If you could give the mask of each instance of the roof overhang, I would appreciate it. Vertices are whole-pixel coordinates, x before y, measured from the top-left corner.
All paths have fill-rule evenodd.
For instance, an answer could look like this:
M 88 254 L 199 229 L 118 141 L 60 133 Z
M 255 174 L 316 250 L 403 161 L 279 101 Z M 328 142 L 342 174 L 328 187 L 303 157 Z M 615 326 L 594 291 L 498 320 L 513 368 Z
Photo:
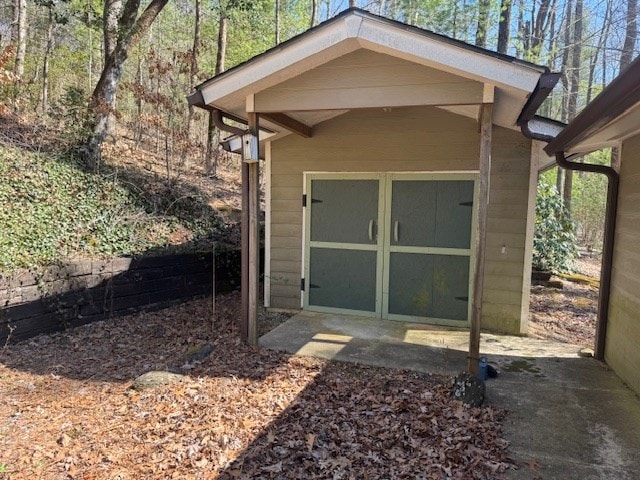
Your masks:
M 320 25 L 199 85 L 189 99 L 191 104 L 206 108 L 214 108 L 241 118 L 248 111 L 279 113 L 303 126 L 312 126 L 354 108 L 381 107 L 382 98 L 388 98 L 389 106 L 430 105 L 457 110 L 462 114 L 477 115 L 477 104 L 494 103 L 494 123 L 517 130 L 517 119 L 535 90 L 542 75 L 549 72 L 547 68 L 483 49 L 424 30 L 374 15 L 360 9 L 350 9 Z M 397 89 L 376 98 L 372 96 L 370 105 L 356 102 L 350 95 L 331 95 L 331 102 L 294 102 L 290 100 L 279 104 L 263 99 L 264 93 L 289 80 L 358 50 L 367 50 L 449 74 L 469 82 L 469 86 L 457 95 L 450 89 L 444 89 L 440 99 L 435 96 L 436 90 L 416 89 L 415 100 L 395 100 Z M 261 119 L 261 125 L 279 135 L 292 130 L 269 119 L 267 115 Z
M 548 154 L 563 152 L 568 155 L 575 154 L 583 154 L 603 148 L 618 146 L 625 139 L 640 133 L 640 58 L 637 58 L 628 68 L 615 79 L 561 132 L 545 148 Z

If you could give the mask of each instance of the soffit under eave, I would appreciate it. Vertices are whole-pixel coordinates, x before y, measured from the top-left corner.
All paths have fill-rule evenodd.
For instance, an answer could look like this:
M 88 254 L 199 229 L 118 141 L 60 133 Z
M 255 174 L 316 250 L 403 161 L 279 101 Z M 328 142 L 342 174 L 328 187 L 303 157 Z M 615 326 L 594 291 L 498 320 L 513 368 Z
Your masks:
M 516 123 L 521 111 L 527 101 L 527 95 L 518 94 L 500 89 L 496 89 L 494 97 L 494 124 L 508 129 L 519 130 Z M 281 112 L 309 126 L 313 126 L 330 119 L 346 113 L 350 109 L 328 109 L 324 110 L 304 111 L 289 111 L 285 110 Z M 469 118 L 478 118 L 478 104 L 452 106 L 444 105 L 435 106 Z M 237 101 L 234 105 L 223 101 L 214 107 L 246 119 L 246 101 Z M 269 123 L 269 128 L 277 132 L 283 131 L 281 127 Z
M 587 153 L 601 149 L 619 146 L 622 142 L 628 138 L 636 135 L 640 135 L 640 103 L 634 105 L 623 114 L 617 117 L 612 121 L 591 132 L 583 139 L 572 145 L 568 146 L 565 152 L 566 154 Z

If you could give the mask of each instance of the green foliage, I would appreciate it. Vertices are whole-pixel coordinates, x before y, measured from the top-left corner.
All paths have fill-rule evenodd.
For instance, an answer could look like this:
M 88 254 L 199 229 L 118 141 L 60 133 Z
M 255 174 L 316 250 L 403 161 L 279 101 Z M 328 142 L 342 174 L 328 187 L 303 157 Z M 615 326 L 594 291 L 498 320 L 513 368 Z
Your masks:
M 195 195 L 176 197 L 169 193 L 162 195 L 163 201 L 150 201 L 143 192 L 112 173 L 98 175 L 86 172 L 72 159 L 59 155 L 47 155 L 0 147 L 0 174 L 3 179 L 0 190 L 0 271 L 7 272 L 19 268 L 51 263 L 61 258 L 77 256 L 97 257 L 135 254 L 174 243 L 176 235 L 182 241 L 195 242 L 212 236 L 221 228 L 220 222 L 206 203 Z
M 63 93 L 58 100 L 54 102 L 49 113 L 51 117 L 62 127 L 61 132 L 61 139 L 65 141 L 70 145 L 75 145 L 87 137 L 88 133 L 86 126 L 88 124 L 87 117 L 89 114 L 87 107 L 87 95 L 83 89 L 73 86 L 66 86 Z
M 549 271 L 557 273 L 571 271 L 571 264 L 577 255 L 575 225 L 570 218 L 555 187 L 543 182 L 538 185 L 536 208 L 536 225 L 533 246 L 533 267 L 538 270 Z
M 595 249 L 601 249 L 603 237 L 607 189 L 607 178 L 601 174 L 575 171 L 573 177 L 573 183 L 571 207 L 571 217 L 576 225 L 576 234 L 578 244 L 584 247 L 590 246 Z M 611 149 L 606 149 L 588 155 L 582 160 L 586 163 L 601 165 L 610 165 Z M 544 172 L 541 176 L 542 181 L 549 184 L 556 184 L 557 167 Z

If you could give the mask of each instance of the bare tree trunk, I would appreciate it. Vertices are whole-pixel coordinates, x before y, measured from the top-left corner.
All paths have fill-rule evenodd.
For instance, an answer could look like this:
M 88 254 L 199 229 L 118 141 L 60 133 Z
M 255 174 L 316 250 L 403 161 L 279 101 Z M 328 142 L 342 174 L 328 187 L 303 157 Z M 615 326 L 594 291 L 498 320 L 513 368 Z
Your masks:
M 281 44 L 280 43 L 280 0 L 275 0 L 275 45 Z
M 205 157 L 205 169 L 207 174 L 215 176 L 217 173 L 217 162 L 215 156 L 215 150 L 217 146 L 218 133 L 215 125 L 213 112 L 209 113 L 207 136 L 207 143 Z M 215 75 L 218 75 L 224 71 L 225 67 L 227 44 L 227 18 L 225 13 L 221 11 L 219 24 L 217 52 L 215 70 Z
M 529 37 L 527 24 L 524 20 L 524 0 L 518 0 L 518 20 L 517 27 L 518 37 L 520 41 L 516 43 L 516 56 L 519 58 L 523 58 L 525 54 L 529 51 Z
M 18 38 L 18 30 L 20 10 L 20 0 L 13 0 L 12 9 L 12 13 L 13 15 L 11 23 L 11 27 L 10 38 L 12 42 L 17 42 Z
M 557 42 L 556 22 L 557 16 L 557 8 L 554 9 L 551 14 L 550 24 L 549 47 L 548 45 L 549 52 L 549 56 L 547 64 L 550 69 L 553 69 L 557 58 L 556 54 Z
M 556 168 L 556 189 L 559 195 L 563 192 L 563 177 L 564 169 L 558 166 Z
M 43 61 L 42 75 L 43 79 L 42 90 L 42 116 L 46 115 L 48 110 L 49 77 L 49 64 L 50 58 L 53 48 L 53 36 L 54 26 L 53 5 L 50 5 L 48 9 L 47 29 L 45 39 L 45 49 Z
M 122 68 L 128 56 L 131 47 L 137 44 L 142 36 L 149 28 L 169 0 L 151 0 L 139 18 L 138 13 L 141 0 L 127 0 L 118 19 L 118 32 L 116 45 L 111 55 L 105 49 L 105 63 L 100 77 L 93 92 L 90 102 L 93 117 L 90 125 L 92 132 L 84 147 L 83 152 L 85 159 L 91 168 L 98 171 L 100 162 L 100 148 L 108 132 L 109 117 L 114 108 L 117 85 L 122 73 Z M 105 8 L 109 5 L 111 0 L 106 0 Z
M 531 36 L 531 50 L 532 58 L 539 59 L 541 47 L 549 29 L 551 17 L 555 7 L 556 0 L 542 0 L 533 25 L 533 30 Z
M 583 16 L 583 0 L 575 0 L 575 16 L 573 32 L 571 71 L 571 85 L 568 106 L 568 120 L 571 121 L 577 113 L 578 98 L 580 82 L 580 73 L 582 48 Z
M 189 90 L 191 93 L 194 89 L 197 81 L 198 67 L 198 59 L 200 44 L 200 0 L 195 0 L 194 34 L 191 55 L 191 60 L 189 82 Z M 187 127 L 187 132 L 191 132 L 191 128 L 194 114 L 194 106 L 190 104 L 188 108 Z
M 489 26 L 489 14 L 490 10 L 491 2 L 490 0 L 478 0 L 478 18 L 476 34 L 475 45 L 482 48 L 486 48 L 487 44 L 487 33 Z
M 572 31 L 572 20 L 573 8 L 572 0 L 568 0 L 567 3 L 564 21 L 564 42 L 562 58 L 562 67 L 563 103 L 562 105 L 561 118 L 564 123 L 568 122 L 568 112 L 569 110 L 568 101 L 570 94 L 570 83 L 571 79 L 570 74 L 568 71 L 570 58 Z
M 137 119 L 135 139 L 136 144 L 135 145 L 136 151 L 141 144 L 143 128 L 142 123 L 143 101 L 141 93 L 139 91 L 136 99 Z M 138 45 L 138 58 L 136 74 L 137 83 L 139 88 L 141 88 L 143 79 L 142 74 L 142 52 L 139 43 Z
M 563 48 L 561 60 L 561 66 L 562 76 L 561 78 L 563 89 L 561 115 L 561 120 L 566 123 L 568 120 L 568 101 L 570 94 L 570 88 L 571 78 L 568 71 L 570 56 L 570 49 L 572 29 L 572 20 L 573 8 L 572 0 L 568 0 L 567 3 L 564 17 L 561 28 L 564 28 L 563 41 Z M 563 184 L 564 174 L 568 172 L 558 166 L 557 171 L 556 185 L 558 193 L 564 197 L 564 191 Z
M 635 49 L 638 33 L 637 19 L 638 15 L 637 0 L 627 0 L 626 31 L 624 44 L 620 59 L 620 72 L 622 71 L 631 63 Z
M 601 28 L 598 36 L 598 40 L 593 57 L 590 59 L 588 80 L 586 96 L 586 104 L 589 104 L 592 98 L 595 73 L 596 67 L 600 53 L 604 54 L 604 44 L 606 39 L 605 32 L 607 32 L 607 25 L 610 24 L 612 0 L 608 0 L 606 6 L 605 13 Z
M 221 13 L 219 23 L 219 27 L 217 47 L 217 52 L 215 70 L 215 75 L 222 73 L 225 69 L 226 58 L 227 42 L 227 25 L 228 21 L 225 13 Z
M 316 25 L 317 11 L 318 5 L 317 0 L 312 0 L 311 12 L 310 27 L 311 28 L 312 28 Z
M 637 0 L 628 0 L 627 3 L 626 24 L 625 39 L 620 57 L 619 72 L 622 72 L 631 62 L 633 58 L 638 35 L 637 14 L 638 16 Z M 620 167 L 620 158 L 618 148 L 612 147 L 610 157 L 611 167 L 618 171 Z
M 568 104 L 568 118 L 570 122 L 577 115 L 577 108 L 580 80 L 581 52 L 583 24 L 583 0 L 576 0 L 575 5 L 575 19 L 573 33 L 571 85 Z M 573 171 L 568 169 L 565 173 L 564 190 L 563 194 L 564 204 L 569 214 L 571 214 L 572 188 Z
M 16 0 L 17 16 L 16 34 L 17 45 L 14 70 L 16 76 L 15 87 L 16 97 L 19 93 L 20 87 L 23 79 L 25 59 L 26 55 L 27 37 L 28 24 L 27 21 L 27 0 Z
M 498 30 L 498 34 L 497 51 L 500 53 L 506 54 L 508 49 L 509 39 L 509 33 L 511 21 L 512 0 L 502 0 L 500 8 L 500 16 Z
M 117 45 L 119 26 L 118 21 L 119 17 L 122 12 L 122 0 L 105 0 L 103 15 L 103 35 L 105 64 L 107 58 L 112 55 Z
M 93 29 L 89 28 L 88 31 L 88 65 L 87 69 L 88 79 L 88 87 L 87 91 L 89 91 L 93 85 Z M 89 22 L 90 24 L 92 20 L 92 16 L 91 9 L 88 9 Z

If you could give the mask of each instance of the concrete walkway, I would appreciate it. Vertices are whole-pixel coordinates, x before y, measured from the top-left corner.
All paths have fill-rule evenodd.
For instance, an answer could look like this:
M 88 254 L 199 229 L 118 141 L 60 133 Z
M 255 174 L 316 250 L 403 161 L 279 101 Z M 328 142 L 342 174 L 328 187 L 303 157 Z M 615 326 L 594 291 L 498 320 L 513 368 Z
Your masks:
M 505 436 L 510 442 L 510 456 L 520 465 L 519 469 L 509 473 L 509 478 L 527 480 L 539 479 L 586 480 L 592 479 L 631 480 L 640 479 L 640 399 L 604 365 L 592 359 L 578 357 L 579 347 L 543 340 L 500 335 L 482 334 L 481 351 L 500 370 L 500 377 L 487 381 L 487 403 L 508 409 L 510 413 L 505 422 Z M 268 348 L 304 355 L 395 368 L 406 368 L 421 371 L 453 375 L 465 369 L 469 336 L 468 331 L 455 331 L 424 325 L 348 316 L 302 312 L 261 338 L 259 343 Z

